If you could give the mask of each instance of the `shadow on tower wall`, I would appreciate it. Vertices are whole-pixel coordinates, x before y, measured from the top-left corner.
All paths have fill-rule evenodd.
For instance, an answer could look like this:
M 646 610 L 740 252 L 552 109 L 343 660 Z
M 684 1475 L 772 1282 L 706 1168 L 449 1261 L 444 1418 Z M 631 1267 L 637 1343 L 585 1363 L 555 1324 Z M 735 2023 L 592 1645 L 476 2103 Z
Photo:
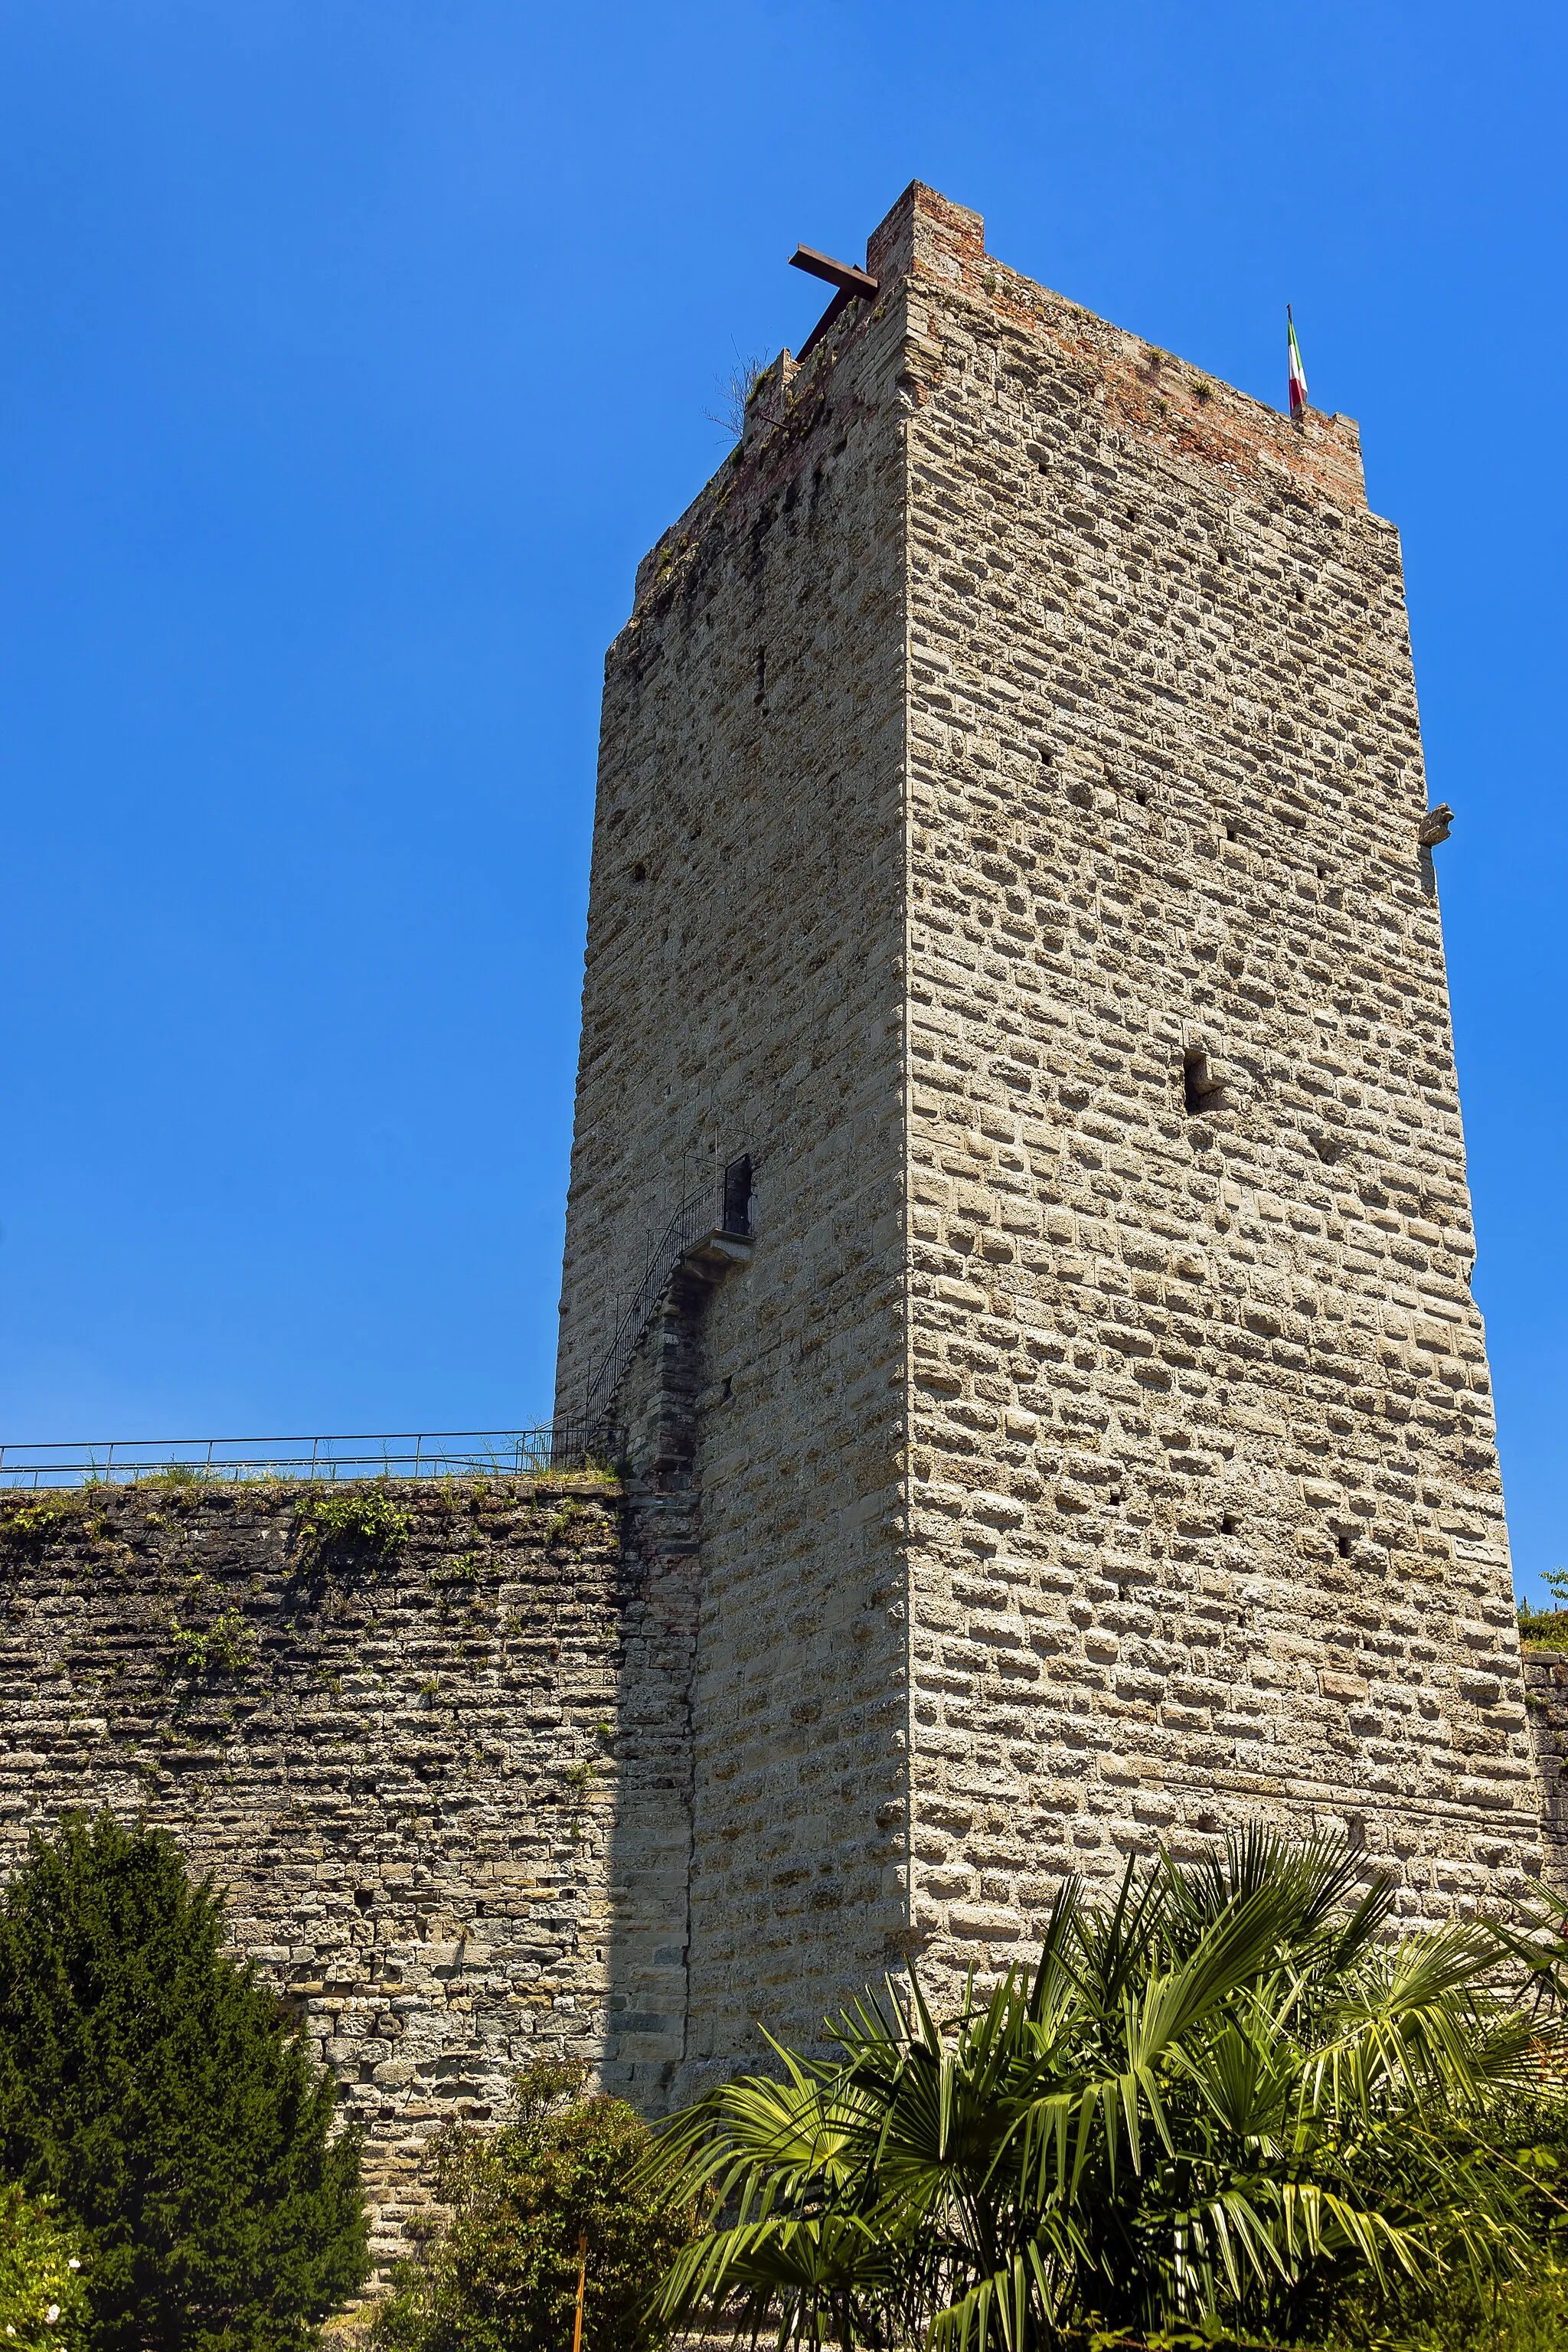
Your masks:
M 617 1696 L 618 1790 L 610 1839 L 607 2012 L 601 2076 L 604 2087 L 651 2116 L 667 2112 L 686 2051 L 689 2017 L 689 1896 L 693 1829 L 692 1692 L 700 1596 L 697 1431 L 704 1310 L 718 1267 L 685 1258 L 676 1269 L 618 1388 L 615 1415 L 626 1431 L 626 1476 L 623 1555 L 622 1668 Z

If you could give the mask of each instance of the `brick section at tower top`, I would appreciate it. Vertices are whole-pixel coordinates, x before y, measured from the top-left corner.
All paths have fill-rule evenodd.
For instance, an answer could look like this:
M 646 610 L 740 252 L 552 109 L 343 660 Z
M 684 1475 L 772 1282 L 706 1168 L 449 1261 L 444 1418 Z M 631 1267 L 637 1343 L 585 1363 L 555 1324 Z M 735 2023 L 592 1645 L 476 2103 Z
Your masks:
M 1112 427 L 1211 467 L 1240 487 L 1291 484 L 1352 510 L 1366 508 L 1358 428 L 1352 419 L 1308 411 L 1300 426 L 1273 409 L 1001 265 L 985 252 L 983 217 L 916 183 L 868 242 L 868 267 L 874 272 L 918 275 L 940 292 L 953 292 L 983 307 L 1001 329 L 1047 340 L 1073 382 Z
M 1162 1836 L 1187 1848 L 1239 1821 L 1341 1823 L 1399 1876 L 1413 1918 L 1508 1889 L 1538 1855 L 1537 1789 L 1526 1733 L 1453 1060 L 1396 531 L 1367 510 L 1354 424 L 1310 413 L 1300 426 L 997 265 L 975 215 L 916 185 L 868 242 L 878 290 L 762 385 L 739 447 L 639 568 L 632 616 L 608 656 L 563 1322 L 560 1410 L 572 1412 L 658 1214 L 695 1167 L 746 1150 L 757 1173 L 755 1244 L 690 1334 L 699 1562 L 686 2081 L 755 2055 L 753 2017 L 794 2033 L 906 1952 L 942 1973 L 1029 1947 L 1065 1871 L 1108 1876 Z

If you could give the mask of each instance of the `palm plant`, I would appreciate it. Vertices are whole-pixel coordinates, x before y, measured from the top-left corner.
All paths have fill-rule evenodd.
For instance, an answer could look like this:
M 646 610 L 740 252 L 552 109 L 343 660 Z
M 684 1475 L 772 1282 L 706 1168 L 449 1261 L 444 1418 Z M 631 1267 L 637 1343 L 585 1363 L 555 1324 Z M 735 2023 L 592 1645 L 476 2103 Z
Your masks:
M 1536 2010 L 1561 2018 L 1568 2015 L 1568 1895 L 1539 1882 L 1534 1887 L 1535 1906 L 1521 1907 L 1511 1921 L 1492 1922 L 1492 1932 L 1501 1948 L 1525 1969 L 1530 1999 Z
M 1480 1926 L 1390 1938 L 1394 1890 L 1383 1880 L 1357 1893 L 1362 1858 L 1327 1836 L 1300 1844 L 1249 1831 L 1202 1863 L 1129 1865 L 1114 1901 L 1096 1903 L 1076 1881 L 1058 1895 L 1038 1962 L 983 1991 L 971 1981 L 956 2017 L 939 2022 L 915 1976 L 857 2004 L 831 2029 L 837 2054 L 819 2062 L 775 2047 L 783 2077 L 731 2081 L 668 2124 L 650 2159 L 678 2197 L 721 2200 L 720 2223 L 679 2254 L 661 2288 L 660 2309 L 673 2322 L 722 2313 L 754 2343 L 766 2332 L 782 2347 L 929 2345 L 934 2352 L 1037 2352 L 1093 2329 L 1292 2340 L 1320 2326 L 1349 2287 L 1377 2296 L 1462 2270 L 1479 2280 L 1509 2274 L 1527 2252 L 1519 2201 L 1484 2142 L 1483 2116 L 1495 2098 L 1540 2087 L 1543 2028 L 1492 1988 L 1500 1948 Z

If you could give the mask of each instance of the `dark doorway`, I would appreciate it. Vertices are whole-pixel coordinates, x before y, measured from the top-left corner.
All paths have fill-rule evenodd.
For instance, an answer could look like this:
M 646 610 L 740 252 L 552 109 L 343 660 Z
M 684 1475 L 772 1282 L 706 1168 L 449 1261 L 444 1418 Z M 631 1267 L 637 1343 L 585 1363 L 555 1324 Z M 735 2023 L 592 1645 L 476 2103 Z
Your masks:
M 748 1154 L 728 1162 L 722 1173 L 721 1230 L 728 1234 L 749 1236 L 751 1231 L 751 1207 L 752 1190 L 752 1160 Z

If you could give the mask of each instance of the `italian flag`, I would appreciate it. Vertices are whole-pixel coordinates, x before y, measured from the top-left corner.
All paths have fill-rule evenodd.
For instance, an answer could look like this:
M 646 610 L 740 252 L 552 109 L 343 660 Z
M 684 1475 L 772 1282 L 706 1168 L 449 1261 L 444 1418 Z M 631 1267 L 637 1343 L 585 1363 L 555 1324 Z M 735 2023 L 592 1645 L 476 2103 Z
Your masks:
M 1308 388 L 1290 309 L 1288 304 L 1289 386 L 1289 413 L 1293 421 L 1300 420 L 1305 409 L 1308 396 Z

